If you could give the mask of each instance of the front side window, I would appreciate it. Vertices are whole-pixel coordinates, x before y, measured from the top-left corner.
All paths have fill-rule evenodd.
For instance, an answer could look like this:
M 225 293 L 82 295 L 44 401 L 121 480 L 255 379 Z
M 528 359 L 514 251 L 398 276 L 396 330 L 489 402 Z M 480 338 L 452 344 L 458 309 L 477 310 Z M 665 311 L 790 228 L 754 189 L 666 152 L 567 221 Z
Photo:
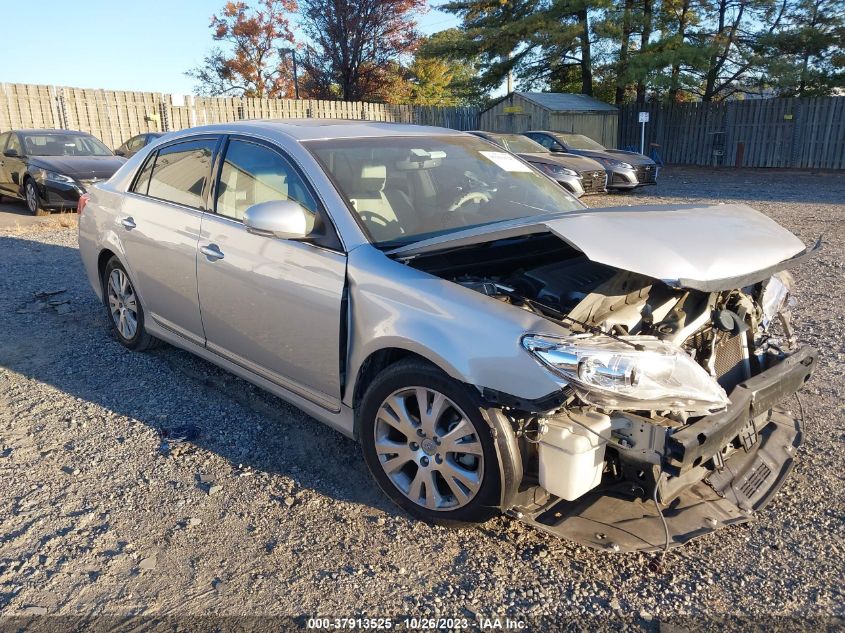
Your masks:
M 198 209 L 204 208 L 203 193 L 210 173 L 211 163 L 217 139 L 198 139 L 166 146 L 158 151 L 149 180 L 147 195 L 163 200 Z M 142 182 L 144 175 L 142 172 L 136 184 L 136 192 L 141 193 L 137 188 Z
M 30 156 L 112 156 L 112 152 L 101 142 L 92 136 L 86 134 L 64 133 L 27 133 L 22 135 L 23 144 L 26 154 Z
M 350 138 L 304 143 L 331 176 L 339 191 L 375 243 L 383 247 L 397 246 L 474 226 L 583 208 L 579 203 L 555 183 L 516 157 L 474 136 Z
M 311 227 L 317 208 L 316 201 L 292 165 L 278 153 L 266 147 L 251 142 L 234 139 L 229 142 L 221 171 L 216 197 L 216 214 L 241 221 L 247 209 L 254 204 L 277 200 L 293 200 L 311 213 Z
M 127 141 L 125 145 L 128 150 L 133 151 L 137 150 L 144 146 L 145 135 L 139 135 L 134 137 Z
M 23 149 L 16 133 L 10 133 L 9 138 L 8 144 L 6 149 L 13 149 L 17 151 L 19 156 L 23 154 Z
M 555 147 L 559 147 L 559 144 L 551 138 L 547 136 L 543 135 L 532 135 L 530 138 L 534 140 L 538 143 L 543 147 L 547 149 L 551 149 Z

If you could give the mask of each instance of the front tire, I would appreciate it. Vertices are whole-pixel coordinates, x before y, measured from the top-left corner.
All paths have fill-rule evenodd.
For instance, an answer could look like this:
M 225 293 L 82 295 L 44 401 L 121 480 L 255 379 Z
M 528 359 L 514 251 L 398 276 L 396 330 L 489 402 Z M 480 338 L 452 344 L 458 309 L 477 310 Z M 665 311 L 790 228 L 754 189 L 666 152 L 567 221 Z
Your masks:
M 363 456 L 374 479 L 391 500 L 412 515 L 430 523 L 453 525 L 483 522 L 499 514 L 501 487 L 499 463 L 491 429 L 483 417 L 478 396 L 434 366 L 415 360 L 390 365 L 377 376 L 364 395 L 360 409 L 359 427 Z
M 102 282 L 104 297 L 104 302 L 112 329 L 121 344 L 134 351 L 142 351 L 154 347 L 158 340 L 147 333 L 144 326 L 145 316 L 143 308 L 128 274 L 123 266 L 116 257 L 112 257 L 107 263 L 103 272 Z
M 25 183 L 24 187 L 25 199 L 28 208 L 31 214 L 35 216 L 44 216 L 49 215 L 49 211 L 45 209 L 41 206 L 39 193 L 36 184 L 33 179 L 28 179 Z

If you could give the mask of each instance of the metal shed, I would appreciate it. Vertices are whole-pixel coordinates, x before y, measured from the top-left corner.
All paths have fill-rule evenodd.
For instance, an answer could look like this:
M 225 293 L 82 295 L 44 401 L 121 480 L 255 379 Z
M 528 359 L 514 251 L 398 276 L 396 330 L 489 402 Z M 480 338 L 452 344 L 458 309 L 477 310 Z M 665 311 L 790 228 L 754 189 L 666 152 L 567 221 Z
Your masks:
M 480 116 L 480 125 L 483 130 L 510 133 L 519 133 L 530 130 L 544 130 L 579 133 L 587 136 L 610 148 L 616 148 L 618 136 L 618 108 L 583 94 L 526 92 L 512 92 L 482 112 Z

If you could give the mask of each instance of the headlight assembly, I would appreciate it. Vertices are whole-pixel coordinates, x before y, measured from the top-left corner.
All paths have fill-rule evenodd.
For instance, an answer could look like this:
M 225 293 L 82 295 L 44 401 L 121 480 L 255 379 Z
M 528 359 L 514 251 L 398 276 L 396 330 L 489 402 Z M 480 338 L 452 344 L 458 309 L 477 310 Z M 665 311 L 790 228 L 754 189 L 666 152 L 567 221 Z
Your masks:
M 729 403 L 726 392 L 713 378 L 686 353 L 676 346 L 653 337 L 635 336 L 618 339 L 602 335 L 579 335 L 561 338 L 537 335 L 526 335 L 522 341 L 523 347 L 550 370 L 567 381 L 583 400 L 598 407 L 621 410 L 667 410 L 704 413 L 723 408 Z
M 539 163 L 537 166 L 545 173 L 552 177 L 573 176 L 577 176 L 577 172 L 574 170 L 560 166 Z
M 606 166 L 611 167 L 617 167 L 627 169 L 633 169 L 633 165 L 626 162 L 615 159 L 609 158 L 603 158 L 599 160 L 601 160 Z
M 48 181 L 64 183 L 75 183 L 74 179 L 68 176 L 52 171 L 44 169 L 39 169 L 34 173 L 35 179 L 43 182 Z

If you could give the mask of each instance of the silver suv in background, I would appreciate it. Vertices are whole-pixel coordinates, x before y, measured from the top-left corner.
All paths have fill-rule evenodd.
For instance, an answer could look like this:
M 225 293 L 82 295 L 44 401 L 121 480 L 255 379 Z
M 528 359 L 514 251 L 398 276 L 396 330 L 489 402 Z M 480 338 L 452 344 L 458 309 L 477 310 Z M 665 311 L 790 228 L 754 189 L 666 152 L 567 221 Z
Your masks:
M 803 243 L 772 220 L 743 205 L 586 209 L 563 189 L 513 155 L 474 136 L 446 129 L 356 121 L 298 120 L 237 122 L 184 130 L 141 150 L 108 182 L 96 186 L 79 201 L 79 248 L 86 272 L 120 344 L 140 352 L 162 339 L 208 360 L 279 396 L 361 443 L 363 458 L 377 483 L 392 500 L 418 518 L 442 523 L 481 522 L 502 512 L 559 535 L 605 550 L 647 550 L 679 544 L 715 529 L 750 519 L 770 498 L 791 469 L 802 425 L 782 404 L 811 376 L 816 350 L 795 344 L 786 308 L 792 280 L 784 269 L 807 255 Z M 321 459 L 349 460 L 316 447 Z
M 472 131 L 471 133 L 494 143 L 515 154 L 556 181 L 576 197 L 606 192 L 607 173 L 602 165 L 593 159 L 567 153 L 553 153 L 538 143 L 520 134 L 508 134 L 483 131 Z
M 544 131 L 530 131 L 523 134 L 554 153 L 570 153 L 591 158 L 602 164 L 608 173 L 607 189 L 616 191 L 629 190 L 640 186 L 656 184 L 658 167 L 655 161 L 640 153 L 606 148 L 589 137 L 580 134 Z

